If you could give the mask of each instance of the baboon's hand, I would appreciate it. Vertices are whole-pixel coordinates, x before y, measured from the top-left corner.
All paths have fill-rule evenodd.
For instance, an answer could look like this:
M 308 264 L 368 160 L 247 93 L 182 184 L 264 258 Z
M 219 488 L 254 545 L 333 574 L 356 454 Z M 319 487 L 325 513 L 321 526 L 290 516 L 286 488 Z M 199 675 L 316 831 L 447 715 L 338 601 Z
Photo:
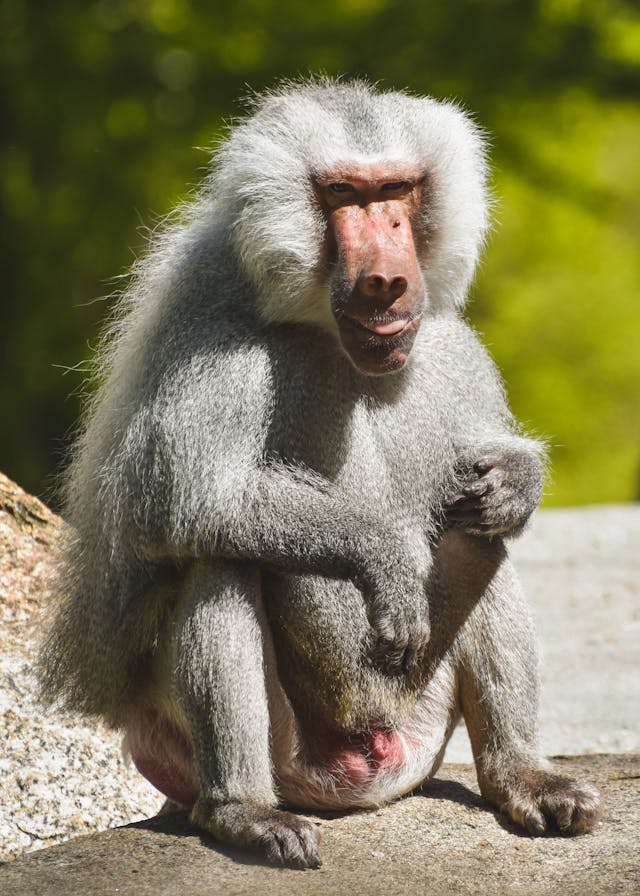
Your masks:
M 426 579 L 430 562 L 429 547 L 420 539 L 403 539 L 392 549 L 390 539 L 385 542 L 386 547 L 384 556 L 373 562 L 361 584 L 365 600 L 367 613 L 373 632 L 372 658 L 383 670 L 392 674 L 409 674 L 420 665 L 424 657 L 430 634 L 429 613 L 426 586 Z
M 445 508 L 447 522 L 473 535 L 515 534 L 523 527 L 540 500 L 543 480 L 542 464 L 535 453 L 517 449 L 489 453 L 460 471 L 458 490 L 447 500 Z

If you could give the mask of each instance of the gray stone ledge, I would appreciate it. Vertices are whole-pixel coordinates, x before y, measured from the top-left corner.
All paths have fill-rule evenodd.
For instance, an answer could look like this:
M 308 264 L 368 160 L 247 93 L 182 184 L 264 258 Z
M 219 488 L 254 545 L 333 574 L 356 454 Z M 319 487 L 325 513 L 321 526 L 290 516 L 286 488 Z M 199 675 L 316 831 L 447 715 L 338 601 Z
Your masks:
M 603 820 L 594 833 L 576 838 L 557 837 L 531 838 L 491 810 L 479 795 L 472 766 L 447 764 L 424 791 L 380 810 L 316 818 L 322 829 L 324 867 L 314 872 L 269 868 L 249 854 L 231 853 L 189 827 L 183 814 L 154 819 L 71 840 L 65 844 L 34 852 L 0 868 L 0 892 L 5 896 L 40 894 L 47 896 L 218 896 L 270 896 L 316 896 L 393 893 L 438 896 L 477 894 L 544 896 L 595 896 L 640 893 L 638 834 L 640 757 L 631 755 L 595 755 L 557 759 L 560 770 L 596 783 L 607 801 Z

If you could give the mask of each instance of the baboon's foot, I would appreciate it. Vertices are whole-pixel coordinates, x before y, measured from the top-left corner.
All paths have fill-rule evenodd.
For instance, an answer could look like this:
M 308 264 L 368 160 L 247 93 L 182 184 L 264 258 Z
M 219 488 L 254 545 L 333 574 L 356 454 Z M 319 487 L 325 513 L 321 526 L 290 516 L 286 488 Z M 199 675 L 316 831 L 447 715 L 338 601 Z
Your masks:
M 225 845 L 260 853 L 270 864 L 299 869 L 316 868 L 322 864 L 319 852 L 320 834 L 316 825 L 297 815 L 268 806 L 262 806 L 248 801 L 217 804 L 210 800 L 201 798 L 196 802 L 191 813 L 191 821 L 211 834 L 214 838 Z
M 535 837 L 556 832 L 571 835 L 586 833 L 594 828 L 600 816 L 601 800 L 599 792 L 590 784 L 540 769 L 530 769 L 519 771 L 503 789 L 503 798 L 499 804 L 499 809 Z

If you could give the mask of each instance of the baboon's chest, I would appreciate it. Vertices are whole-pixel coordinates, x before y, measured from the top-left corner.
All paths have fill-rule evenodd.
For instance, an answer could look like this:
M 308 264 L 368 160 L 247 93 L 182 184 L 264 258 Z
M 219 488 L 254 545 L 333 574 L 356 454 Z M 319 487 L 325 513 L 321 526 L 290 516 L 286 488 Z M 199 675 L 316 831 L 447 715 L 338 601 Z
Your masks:
M 428 408 L 407 396 L 394 405 L 377 404 L 363 399 L 354 402 L 321 389 L 317 403 L 299 402 L 295 410 L 286 406 L 274 412 L 265 450 L 267 456 L 314 473 L 340 488 L 347 499 L 356 506 L 369 507 L 385 514 L 394 513 L 426 522 L 431 510 L 442 501 L 446 489 L 450 451 L 447 432 L 439 426 Z

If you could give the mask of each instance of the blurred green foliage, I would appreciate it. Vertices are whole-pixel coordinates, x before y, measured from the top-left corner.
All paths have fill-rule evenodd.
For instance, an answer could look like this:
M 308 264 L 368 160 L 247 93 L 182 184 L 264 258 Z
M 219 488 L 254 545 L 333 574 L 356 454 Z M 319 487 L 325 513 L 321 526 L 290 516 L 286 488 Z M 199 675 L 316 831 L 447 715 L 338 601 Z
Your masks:
M 224 134 L 224 122 L 241 110 L 236 98 L 281 78 L 316 71 L 367 76 L 388 85 L 460 100 L 492 134 L 496 227 L 468 309 L 505 375 L 515 412 L 530 429 L 547 437 L 553 447 L 553 477 L 546 504 L 628 500 L 637 497 L 640 456 L 640 307 L 637 302 L 640 282 L 640 11 L 635 0 L 322 0 L 237 0 L 233 3 L 180 0 L 55 0 L 0 0 L 0 69 L 3 89 L 1 159 L 3 235 L 0 467 L 30 490 L 45 495 L 63 461 L 83 389 L 83 359 L 89 357 L 110 305 L 97 299 L 118 287 L 114 279 L 144 247 L 146 231 L 196 184 L 208 157 L 202 150 Z

